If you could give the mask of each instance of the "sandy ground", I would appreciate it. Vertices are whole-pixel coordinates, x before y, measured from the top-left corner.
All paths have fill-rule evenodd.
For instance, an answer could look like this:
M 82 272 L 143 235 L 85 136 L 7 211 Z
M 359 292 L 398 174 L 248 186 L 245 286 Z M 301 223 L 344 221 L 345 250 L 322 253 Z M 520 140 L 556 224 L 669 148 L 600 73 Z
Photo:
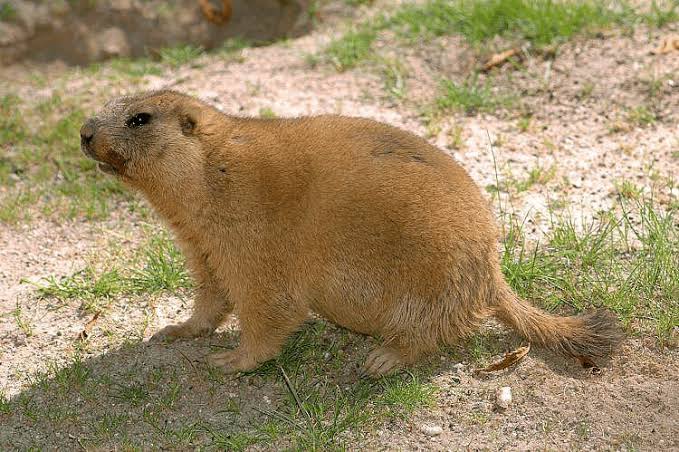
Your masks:
M 618 181 L 631 180 L 648 192 L 659 186 L 659 202 L 667 202 L 678 190 L 665 182 L 679 174 L 679 53 L 653 56 L 650 52 L 665 32 L 639 30 L 629 37 L 615 33 L 591 40 L 577 40 L 563 46 L 554 59 L 529 58 L 518 71 L 505 66 L 493 75 L 496 86 L 519 95 L 524 109 L 533 115 L 525 132 L 517 127 L 521 115 L 512 110 L 468 116 L 453 113 L 443 118 L 438 132 L 429 139 L 461 161 L 481 187 L 495 185 L 494 151 L 502 181 L 523 180 L 532 167 L 554 168 L 555 176 L 520 193 L 503 193 L 503 199 L 510 199 L 517 216 L 528 216 L 528 235 L 538 239 L 548 227 L 548 210 L 556 204 L 576 216 L 591 217 L 614 202 Z M 631 339 L 598 376 L 536 350 L 514 370 L 484 378 L 473 375 L 469 366 L 446 356 L 431 379 L 439 388 L 435 405 L 401 421 L 376 426 L 365 439 L 368 449 L 456 450 L 461 449 L 568 449 L 679 450 L 679 362 L 676 349 L 659 349 L 651 338 Z M 320 49 L 338 32 L 327 24 L 311 35 L 267 47 L 245 49 L 242 61 L 225 60 L 217 56 L 202 56 L 199 65 L 144 78 L 144 88 L 171 88 L 194 94 L 233 114 L 258 115 L 261 108 L 270 108 L 279 116 L 331 113 L 371 117 L 423 135 L 429 133 L 420 115 L 422 103 L 433 96 L 441 73 L 460 79 L 470 53 L 457 38 L 441 38 L 430 46 L 403 51 L 408 68 L 406 100 L 396 101 L 385 95 L 381 77 L 368 67 L 340 73 L 327 66 L 310 67 L 304 56 Z M 122 247 L 138 245 L 139 222 L 128 223 L 119 212 L 104 222 L 38 220 L 22 226 L 0 225 L 0 387 L 8 397 L 17 397 L 29 389 L 30 377 L 53 361 L 62 362 L 74 353 L 74 338 L 89 318 L 75 301 L 67 303 L 38 299 L 35 288 L 23 280 L 37 281 L 51 275 L 69 275 L 97 256 L 114 233 Z M 113 302 L 97 325 L 85 355 L 91 362 L 131 372 L 156 349 L 139 345 L 131 351 L 123 347 L 125 337 L 148 337 L 163 325 L 188 316 L 190 292 Z M 29 435 L 50 435 L 13 418 L 10 422 L 15 430 L 0 430 L 0 445 L 25 440 Z M 626 121 L 629 109 L 649 105 L 659 118 L 645 128 Z M 506 412 L 495 410 L 493 403 L 496 388 L 511 386 L 515 400 Z M 506 349 L 518 344 L 516 337 L 498 330 L 495 338 Z M 30 336 L 16 324 L 17 307 L 33 331 Z M 461 126 L 461 145 L 451 147 L 450 130 Z M 256 390 L 236 385 L 234 392 L 247 399 Z M 658 94 L 648 97 L 649 81 L 658 80 Z M 200 342 L 178 347 L 190 348 L 200 360 Z M 116 95 L 139 90 L 139 86 L 116 89 Z M 17 82 L 16 92 L 26 96 L 31 90 Z M 441 427 L 441 434 L 431 434 L 426 425 Z M 93 80 L 89 89 L 95 90 L 106 82 Z M 190 379 L 190 371 L 179 366 L 180 375 Z

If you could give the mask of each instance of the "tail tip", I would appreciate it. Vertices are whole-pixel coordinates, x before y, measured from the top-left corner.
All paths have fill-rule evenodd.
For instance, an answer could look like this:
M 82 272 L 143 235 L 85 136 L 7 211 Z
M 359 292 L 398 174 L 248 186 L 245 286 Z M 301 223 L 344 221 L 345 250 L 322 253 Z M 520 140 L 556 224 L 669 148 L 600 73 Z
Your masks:
M 574 355 L 590 357 L 601 357 L 610 355 L 619 347 L 625 337 L 620 323 L 616 315 L 608 310 L 600 308 L 584 314 L 580 316 L 584 332 L 584 336 L 575 341 L 578 349 Z

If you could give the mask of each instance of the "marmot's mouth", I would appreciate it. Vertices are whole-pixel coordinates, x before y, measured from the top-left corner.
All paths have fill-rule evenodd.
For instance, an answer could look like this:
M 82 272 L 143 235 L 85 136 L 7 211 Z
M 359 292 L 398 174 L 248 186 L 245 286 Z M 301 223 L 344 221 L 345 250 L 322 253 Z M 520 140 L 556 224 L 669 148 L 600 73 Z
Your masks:
M 118 173 L 116 169 L 111 165 L 107 163 L 99 161 L 97 163 L 97 168 L 98 166 L 99 170 L 107 174 L 113 175 L 117 175 Z

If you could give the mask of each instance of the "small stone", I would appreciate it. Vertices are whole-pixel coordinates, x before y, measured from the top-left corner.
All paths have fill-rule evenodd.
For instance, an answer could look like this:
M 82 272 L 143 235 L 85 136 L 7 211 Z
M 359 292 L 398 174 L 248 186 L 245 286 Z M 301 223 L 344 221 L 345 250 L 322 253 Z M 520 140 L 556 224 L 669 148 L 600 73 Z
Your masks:
M 429 424 L 425 424 L 420 427 L 420 430 L 426 435 L 432 437 L 438 436 L 442 434 L 443 430 L 441 426 L 437 425 Z
M 508 408 L 512 401 L 512 395 L 510 387 L 500 387 L 496 392 L 496 407 L 500 410 L 504 411 Z

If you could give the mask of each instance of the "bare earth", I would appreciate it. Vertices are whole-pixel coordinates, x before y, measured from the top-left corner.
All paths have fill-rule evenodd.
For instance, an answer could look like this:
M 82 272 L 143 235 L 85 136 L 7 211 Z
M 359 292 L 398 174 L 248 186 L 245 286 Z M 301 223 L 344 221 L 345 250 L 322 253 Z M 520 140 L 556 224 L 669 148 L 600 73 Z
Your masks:
M 496 85 L 519 96 L 533 116 L 525 132 L 516 127 L 521 116 L 511 111 L 474 115 L 450 114 L 431 135 L 421 118 L 421 104 L 433 98 L 441 73 L 462 79 L 472 54 L 458 37 L 441 38 L 423 48 L 412 48 L 400 54 L 408 68 L 406 100 L 398 101 L 386 96 L 380 75 L 364 66 L 341 74 L 324 64 L 311 68 L 304 55 L 318 51 L 341 29 L 341 21 L 332 17 L 313 34 L 283 43 L 244 50 L 242 62 L 213 55 L 200 56 L 197 67 L 187 66 L 143 79 L 142 85 L 108 85 L 104 78 L 84 73 L 53 74 L 58 83 L 35 94 L 16 69 L 0 73 L 1 89 L 10 88 L 21 97 L 49 98 L 53 89 L 78 92 L 90 114 L 104 97 L 140 90 L 169 87 L 201 97 L 229 113 L 257 116 L 264 107 L 281 116 L 334 113 L 378 119 L 425 136 L 462 162 L 482 188 L 496 184 L 494 152 L 501 181 L 525 179 L 531 167 L 554 168 L 555 176 L 520 193 L 502 193 L 503 201 L 510 202 L 517 216 L 527 216 L 529 237 L 539 239 L 549 227 L 549 207 L 569 212 L 576 217 L 590 218 L 613 204 L 619 180 L 632 180 L 649 192 L 658 180 L 679 176 L 679 52 L 651 55 L 663 35 L 679 28 L 675 24 L 659 32 L 638 29 L 631 37 L 612 32 L 594 40 L 578 39 L 562 46 L 554 59 L 529 58 L 519 71 L 505 66 L 494 75 Z M 183 419 L 164 419 L 164 423 L 229 416 L 218 410 L 225 399 L 236 399 L 242 414 L 226 419 L 240 426 L 257 419 L 257 410 L 281 394 L 269 385 L 258 386 L 258 378 L 227 379 L 216 389 L 195 371 L 213 344 L 232 345 L 235 340 L 233 323 L 224 327 L 216 337 L 164 346 L 135 341 L 188 316 L 192 294 L 183 291 L 172 295 L 122 297 L 113 301 L 94 327 L 84 349 L 74 341 L 91 316 L 80 311 L 78 301 L 40 300 L 31 284 L 49 276 L 71 275 L 90 261 L 96 265 L 109 259 L 123 260 L 149 230 L 161 227 L 155 218 L 143 220 L 120 209 L 103 222 L 38 220 L 19 226 L 0 225 L 0 389 L 9 397 L 29 396 L 39 401 L 51 396 L 39 386 L 30 386 L 34 374 L 71 359 L 77 347 L 96 374 L 148 379 L 155 368 L 170 373 L 191 392 L 181 400 Z M 485 377 L 476 375 L 463 349 L 443 353 L 428 379 L 438 387 L 435 404 L 403 419 L 372 426 L 349 448 L 426 450 L 489 449 L 679 450 L 679 357 L 676 347 L 660 348 L 652 338 L 632 337 L 598 375 L 536 349 L 514 369 Z M 47 448 L 75 448 L 87 426 L 70 425 L 59 431 L 21 415 L 0 416 L 0 449 L 41 444 Z M 628 110 L 647 102 L 648 80 L 659 80 L 660 95 L 654 100 L 659 119 L 645 128 L 625 121 Z M 351 334 L 350 344 L 343 347 L 345 367 L 338 371 L 346 380 L 357 378 L 356 369 L 374 340 Z M 516 336 L 491 324 L 487 332 L 503 351 L 521 344 Z M 148 425 L 122 425 L 106 449 L 123 437 L 146 438 Z M 501 386 L 511 386 L 514 400 L 506 412 L 494 408 L 495 392 Z M 61 394 L 72 408 L 106 411 L 106 406 L 84 406 L 74 394 Z M 451 148 L 451 129 L 461 126 L 461 144 Z M 28 336 L 16 320 L 17 307 L 32 331 Z M 658 195 L 661 203 L 677 197 L 676 187 Z M 334 326 L 327 326 L 327 338 L 340 334 Z M 441 427 L 442 433 L 427 431 L 427 426 Z M 148 448 L 173 446 L 146 443 Z

